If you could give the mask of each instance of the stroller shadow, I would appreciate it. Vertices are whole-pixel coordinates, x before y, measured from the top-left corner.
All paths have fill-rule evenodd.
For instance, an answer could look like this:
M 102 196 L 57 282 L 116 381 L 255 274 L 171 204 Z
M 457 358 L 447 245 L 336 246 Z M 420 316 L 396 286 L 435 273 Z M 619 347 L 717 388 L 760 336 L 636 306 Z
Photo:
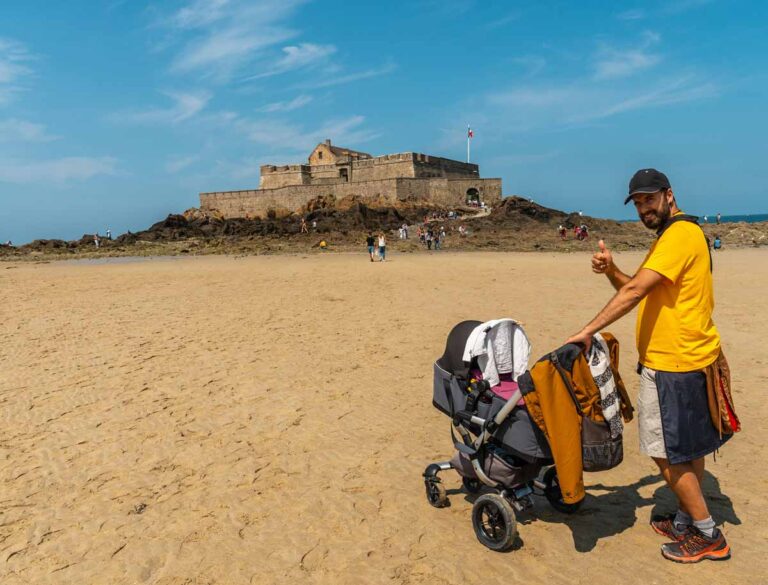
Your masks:
M 637 521 L 637 509 L 653 505 L 652 514 L 673 512 L 677 506 L 675 495 L 665 484 L 661 475 L 648 475 L 631 484 L 624 486 L 609 486 L 602 484 L 595 484 L 588 487 L 588 493 L 581 509 L 573 515 L 562 514 L 552 509 L 540 498 L 544 506 L 538 507 L 538 520 L 546 522 L 565 523 L 571 530 L 575 548 L 579 552 L 588 552 L 593 550 L 599 540 L 616 535 L 632 527 Z M 719 481 L 710 473 L 705 471 L 703 483 L 703 491 L 713 517 L 718 524 L 725 522 L 740 524 L 740 520 L 736 514 L 731 499 L 720 491 Z M 640 488 L 661 483 L 651 497 L 642 497 L 639 492 Z

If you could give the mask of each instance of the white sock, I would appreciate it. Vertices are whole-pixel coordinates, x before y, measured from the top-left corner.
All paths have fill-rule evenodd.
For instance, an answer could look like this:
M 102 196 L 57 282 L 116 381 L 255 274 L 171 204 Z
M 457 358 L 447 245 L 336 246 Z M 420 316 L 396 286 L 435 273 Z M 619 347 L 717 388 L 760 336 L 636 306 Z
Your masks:
M 693 522 L 693 525 L 706 536 L 709 538 L 713 538 L 715 527 L 715 523 L 711 516 L 703 520 Z

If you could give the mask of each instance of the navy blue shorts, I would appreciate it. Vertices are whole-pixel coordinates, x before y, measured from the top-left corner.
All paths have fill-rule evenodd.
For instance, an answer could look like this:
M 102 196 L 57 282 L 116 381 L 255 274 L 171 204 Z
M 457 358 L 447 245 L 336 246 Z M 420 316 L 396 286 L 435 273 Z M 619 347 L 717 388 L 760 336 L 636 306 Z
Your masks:
M 639 417 L 645 422 L 646 432 L 641 427 L 641 450 L 649 452 L 643 449 L 642 441 L 652 442 L 650 434 L 656 425 L 650 418 L 660 418 L 658 427 L 663 437 L 662 447 L 670 464 L 684 463 L 703 457 L 719 449 L 732 435 L 726 433 L 721 437 L 711 420 L 707 398 L 706 377 L 703 371 L 687 372 L 683 373 L 656 371 L 643 367 L 640 373 L 646 380 L 645 390 L 650 390 L 648 382 L 654 380 L 658 401 L 658 411 L 654 408 L 651 400 L 638 400 L 639 409 L 651 411 L 646 413 L 640 412 Z

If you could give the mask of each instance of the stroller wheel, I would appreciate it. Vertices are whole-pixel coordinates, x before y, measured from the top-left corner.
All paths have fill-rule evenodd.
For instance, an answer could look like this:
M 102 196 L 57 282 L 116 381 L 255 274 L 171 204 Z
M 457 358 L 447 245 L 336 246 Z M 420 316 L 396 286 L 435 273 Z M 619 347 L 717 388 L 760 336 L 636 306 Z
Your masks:
M 440 508 L 446 507 L 449 503 L 445 488 L 439 480 L 427 479 L 425 483 L 427 500 L 433 507 Z
M 479 480 L 475 478 L 469 478 L 463 477 L 462 482 L 463 486 L 469 494 L 476 494 L 480 492 L 482 488 L 483 484 Z
M 555 467 L 553 466 L 546 471 L 543 478 L 543 483 L 545 484 L 544 493 L 550 505 L 558 511 L 567 514 L 573 514 L 581 507 L 583 500 L 576 503 L 568 503 L 564 502 L 559 484 Z
M 472 512 L 472 521 L 476 536 L 482 544 L 494 551 L 503 551 L 509 549 L 513 544 L 517 534 L 516 520 L 513 508 L 507 500 L 498 494 L 492 493 L 480 496 L 474 504 Z

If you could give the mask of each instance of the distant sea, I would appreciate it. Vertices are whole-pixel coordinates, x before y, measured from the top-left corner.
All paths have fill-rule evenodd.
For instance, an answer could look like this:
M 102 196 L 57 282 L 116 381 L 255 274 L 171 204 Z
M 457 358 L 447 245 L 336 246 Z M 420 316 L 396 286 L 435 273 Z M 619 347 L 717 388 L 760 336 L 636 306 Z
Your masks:
M 748 214 L 746 215 L 725 215 L 721 217 L 721 223 L 726 223 L 743 222 L 752 223 L 768 221 L 768 214 Z M 708 215 L 708 223 L 716 223 L 716 216 Z M 703 216 L 700 217 L 700 222 L 704 224 Z
M 747 214 L 743 215 L 725 215 L 721 217 L 721 223 L 728 223 L 745 222 L 749 223 L 764 222 L 768 221 L 768 214 Z M 699 216 L 699 223 L 704 224 L 716 224 L 716 215 L 708 215 L 706 223 L 704 220 L 704 215 Z M 640 220 L 633 219 L 631 220 L 618 220 L 622 222 L 634 222 Z

